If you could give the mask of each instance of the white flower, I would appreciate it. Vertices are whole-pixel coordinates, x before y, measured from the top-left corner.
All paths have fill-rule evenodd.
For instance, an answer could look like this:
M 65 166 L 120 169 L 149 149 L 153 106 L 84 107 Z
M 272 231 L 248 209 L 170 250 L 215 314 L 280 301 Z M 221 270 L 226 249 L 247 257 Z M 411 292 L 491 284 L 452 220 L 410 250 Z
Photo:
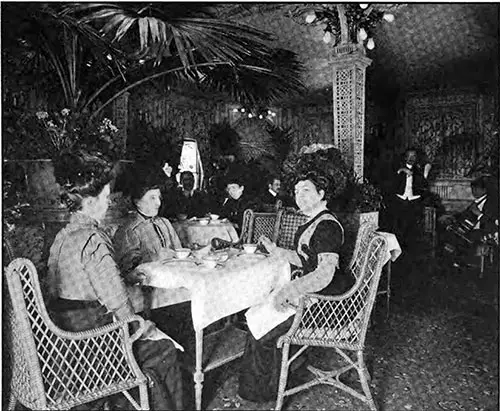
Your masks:
M 170 177 L 172 173 L 173 169 L 169 164 L 170 163 L 166 162 L 163 167 L 162 169 L 167 176 L 168 177 Z
M 51 120 L 50 119 L 47 123 L 48 127 L 52 127 L 54 128 L 56 127 L 55 123 Z
M 65 108 L 61 111 L 61 113 L 64 117 L 65 116 L 69 115 L 70 111 L 69 109 Z
M 36 113 L 37 118 L 40 119 L 44 119 L 48 117 L 48 113 L 44 111 L 40 111 Z

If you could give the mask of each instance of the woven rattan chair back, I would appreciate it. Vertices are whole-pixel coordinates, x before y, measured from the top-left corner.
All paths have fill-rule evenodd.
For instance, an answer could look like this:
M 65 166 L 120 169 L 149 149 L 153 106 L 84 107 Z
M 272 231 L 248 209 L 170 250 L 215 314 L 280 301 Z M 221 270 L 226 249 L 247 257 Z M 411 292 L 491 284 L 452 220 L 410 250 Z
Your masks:
M 283 248 L 290 249 L 294 249 L 294 237 L 297 230 L 299 226 L 305 224 L 307 221 L 307 216 L 301 213 L 293 211 L 286 210 L 282 214 L 278 232 L 277 241 L 276 241 L 278 246 Z
M 283 210 L 279 210 L 276 212 L 256 212 L 248 208 L 244 213 L 244 226 L 246 231 L 245 234 L 245 243 L 256 243 L 261 236 L 267 236 L 271 241 L 276 242 L 277 240 Z
M 361 268 L 360 273 L 353 288 L 344 294 L 336 296 L 328 296 L 316 294 L 307 294 L 301 300 L 292 325 L 289 331 L 278 340 L 278 347 L 282 347 L 282 362 L 276 410 L 281 409 L 284 397 L 288 396 L 318 384 L 329 384 L 341 389 L 367 403 L 372 410 L 377 410 L 368 385 L 369 376 L 364 361 L 363 355 L 365 340 L 381 274 L 387 252 L 387 241 L 382 235 L 375 232 L 373 227 L 363 227 L 362 240 L 367 242 L 364 249 L 362 241 L 358 252 L 364 256 L 358 263 Z M 307 366 L 314 376 L 312 380 L 288 390 L 286 388 L 290 364 L 310 346 L 327 347 L 334 349 L 348 364 L 332 371 L 324 371 L 314 367 Z M 359 392 L 339 380 L 339 376 L 351 369 L 355 369 L 358 373 L 363 393 Z M 290 345 L 298 345 L 302 346 L 293 357 L 289 358 Z M 356 352 L 356 359 L 351 358 L 350 352 Z
M 363 263 L 366 255 L 366 251 L 370 241 L 373 236 L 373 232 L 377 231 L 377 227 L 374 223 L 366 222 L 359 227 L 354 248 L 353 254 L 350 262 L 348 268 L 357 280 L 362 274 L 363 270 Z
M 132 343 L 140 334 L 129 335 L 127 321 L 116 322 L 96 329 L 82 332 L 67 332 L 57 327 L 51 320 L 46 310 L 36 270 L 32 262 L 23 258 L 17 258 L 8 265 L 6 272 L 7 283 L 12 307 L 12 314 L 9 319 L 12 341 L 13 370 L 12 371 L 10 408 L 15 406 L 17 400 L 30 409 L 66 409 L 118 393 L 122 391 L 136 409 L 149 409 L 146 384 L 146 379 L 132 355 Z M 140 405 L 135 401 L 126 390 L 139 387 Z M 129 321 L 138 321 L 143 329 L 141 317 L 133 316 Z
M 322 301 L 313 305 L 314 299 L 310 300 L 306 312 L 292 340 L 292 344 L 324 346 L 336 346 L 354 350 L 363 349 L 369 320 L 375 299 L 383 263 L 382 257 L 387 249 L 386 240 L 372 230 L 369 234 L 369 240 L 361 266 L 361 274 L 357 279 L 355 286 L 347 294 Z

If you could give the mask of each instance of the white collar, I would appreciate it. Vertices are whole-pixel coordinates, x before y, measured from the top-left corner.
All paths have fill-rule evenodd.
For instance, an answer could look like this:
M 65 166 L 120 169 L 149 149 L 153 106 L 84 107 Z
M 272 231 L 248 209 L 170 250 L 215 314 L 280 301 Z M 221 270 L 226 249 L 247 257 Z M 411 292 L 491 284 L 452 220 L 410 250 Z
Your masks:
M 269 193 L 274 197 L 278 196 L 277 195 L 276 191 L 275 193 L 274 190 L 270 189 L 269 190 L 268 188 Z
M 485 194 L 478 198 L 474 201 L 476 204 L 480 204 L 482 202 L 486 200 L 487 194 L 486 192 Z

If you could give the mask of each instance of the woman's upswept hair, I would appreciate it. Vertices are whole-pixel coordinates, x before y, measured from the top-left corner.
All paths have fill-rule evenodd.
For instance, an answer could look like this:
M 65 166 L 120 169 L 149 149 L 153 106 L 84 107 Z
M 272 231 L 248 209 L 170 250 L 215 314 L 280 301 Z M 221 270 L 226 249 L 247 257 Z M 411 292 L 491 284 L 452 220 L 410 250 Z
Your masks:
M 57 182 L 60 186 L 61 190 L 61 200 L 67 205 L 68 209 L 72 212 L 80 210 L 84 198 L 98 196 L 106 185 L 112 180 L 112 173 L 113 163 L 100 154 L 92 154 L 82 151 L 71 153 L 64 153 L 54 159 L 54 172 Z
M 161 189 L 164 187 L 167 177 L 159 167 L 155 167 L 149 164 L 138 163 L 133 167 L 130 170 L 125 189 L 125 191 L 130 197 L 132 201 L 141 199 L 145 195 L 147 191 L 154 189 Z
M 297 174 L 294 180 L 294 187 L 298 182 L 308 180 L 312 182 L 318 191 L 323 190 L 324 192 L 324 199 L 328 202 L 332 199 L 332 194 L 330 189 L 332 182 L 328 175 L 317 170 L 313 170 L 304 172 Z

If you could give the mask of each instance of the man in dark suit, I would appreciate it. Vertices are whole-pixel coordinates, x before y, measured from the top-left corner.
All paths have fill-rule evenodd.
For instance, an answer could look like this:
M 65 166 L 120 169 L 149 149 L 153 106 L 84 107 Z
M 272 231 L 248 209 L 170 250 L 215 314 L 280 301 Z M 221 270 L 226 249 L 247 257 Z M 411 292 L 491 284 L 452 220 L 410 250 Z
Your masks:
M 269 175 L 266 180 L 266 190 L 260 196 L 259 201 L 261 210 L 267 212 L 271 212 L 276 210 L 278 200 L 279 201 L 283 201 L 280 194 L 281 182 L 278 176 L 274 175 Z
M 471 187 L 472 193 L 475 199 L 465 210 L 453 216 L 443 219 L 442 223 L 445 227 L 442 240 L 446 252 L 451 256 L 477 254 L 477 248 L 483 243 L 486 237 L 491 236 L 498 232 L 499 204 L 498 189 L 490 183 L 487 176 L 480 176 L 471 182 Z
M 425 170 L 425 174 L 420 168 L 417 161 L 417 151 L 411 147 L 405 151 L 402 164 L 399 167 L 393 174 L 391 185 L 392 188 L 389 194 L 388 202 L 388 214 L 392 221 L 391 228 L 393 233 L 397 236 L 398 240 L 403 246 L 407 246 L 417 234 L 417 223 L 423 214 L 423 200 L 428 190 L 427 175 L 431 165 L 426 165 Z

